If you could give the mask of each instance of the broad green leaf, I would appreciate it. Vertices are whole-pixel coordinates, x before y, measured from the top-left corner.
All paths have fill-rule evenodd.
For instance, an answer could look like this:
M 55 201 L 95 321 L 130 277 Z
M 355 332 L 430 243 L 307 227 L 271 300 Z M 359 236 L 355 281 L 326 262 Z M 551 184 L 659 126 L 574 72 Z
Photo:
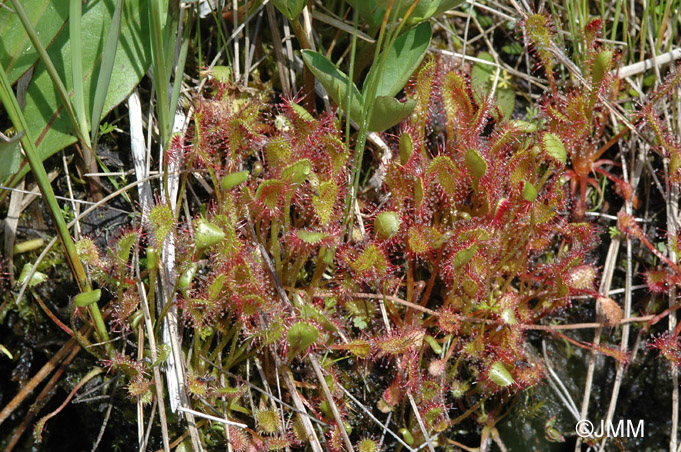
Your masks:
M 393 97 L 381 96 L 374 99 L 374 105 L 369 123 L 369 131 L 383 131 L 398 124 L 404 119 L 411 115 L 416 105 L 416 101 L 412 99 L 407 100 L 407 102 L 401 102 Z
M 411 24 L 420 22 L 429 18 L 440 14 L 459 5 L 464 0 L 420 0 L 406 21 Z M 393 2 L 393 7 L 399 7 L 397 17 L 404 17 L 408 10 L 413 4 L 413 0 L 397 0 Z M 376 0 L 376 2 L 381 8 L 386 9 L 390 3 L 390 0 Z
M 381 55 L 371 68 L 367 77 L 367 84 L 376 77 L 377 81 L 376 97 L 384 96 L 393 97 L 400 92 L 422 60 L 430 42 L 432 34 L 430 23 L 424 23 L 411 29 L 396 39 L 393 45 L 388 51 L 387 55 Z M 385 61 L 382 65 L 378 63 L 385 57 Z
M 147 22 L 148 0 L 130 1 L 124 3 L 121 31 L 108 92 L 103 110 L 103 116 L 126 98 L 143 77 L 150 64 L 150 54 L 146 44 L 149 40 L 149 29 L 139 24 Z M 58 151 L 77 141 L 71 122 L 61 106 L 61 102 L 42 63 L 39 63 L 27 92 L 26 105 L 23 112 L 32 136 L 36 137 L 36 145 L 39 156 L 43 161 Z M 86 110 L 91 111 L 107 32 L 109 28 L 115 4 L 115 0 L 100 0 L 87 3 L 84 7 L 81 26 L 84 42 L 88 43 L 83 48 L 83 88 L 86 95 Z M 70 72 L 72 63 L 68 27 L 64 27 L 48 50 L 49 55 L 56 67 L 69 92 L 73 90 Z M 30 170 L 25 163 L 12 180 L 16 181 Z
M 515 98 L 516 100 L 515 91 L 511 88 L 498 88 L 496 92 L 496 98 L 497 104 L 501 110 L 505 118 L 510 118 L 515 108 Z
M 0 45 L 0 61 L 7 72 L 10 83 L 14 84 L 20 76 L 28 70 L 38 59 L 38 54 L 26 34 L 19 18 L 9 7 L 9 2 L 5 2 L 0 9 L 0 35 L 2 39 L 2 45 Z M 52 42 L 64 25 L 69 15 L 69 1 L 37 0 L 24 0 L 23 5 L 31 21 L 39 32 L 39 39 L 44 47 L 49 47 Z
M 23 131 L 10 138 L 9 141 L 0 140 L 0 165 L 0 181 L 4 181 L 9 176 L 15 173 L 19 170 L 21 161 L 21 155 L 19 141 L 24 133 Z
M 86 113 L 85 102 L 85 94 L 83 84 L 83 66 L 82 61 L 83 47 L 83 43 L 86 42 L 83 38 L 81 29 L 82 17 L 82 2 L 79 0 L 69 0 L 70 5 L 69 24 L 68 22 L 70 38 L 72 63 L 71 68 L 71 77 L 73 84 L 73 98 L 72 103 L 75 114 L 76 114 L 77 126 L 81 133 L 82 137 L 87 136 L 88 120 Z M 92 147 L 91 143 L 84 143 L 88 149 Z
M 475 62 L 471 72 L 471 84 L 475 90 L 483 90 L 493 79 L 494 74 L 496 70 L 495 66 L 479 62 Z M 486 52 L 480 52 L 476 58 L 493 63 L 494 59 L 492 55 Z
M 304 7 L 306 3 L 306 0 L 272 0 L 272 2 L 277 9 L 285 16 L 290 20 L 296 20 Z
M 356 121 L 361 121 L 362 107 L 362 96 L 353 82 L 349 79 L 347 75 L 335 67 L 332 62 L 323 55 L 317 52 L 309 50 L 303 50 L 302 54 L 304 62 L 327 91 L 329 95 L 350 117 Z M 352 99 L 348 110 L 348 87 L 351 87 Z
M 423 19 L 427 19 L 431 17 L 435 17 L 447 11 L 456 7 L 461 4 L 465 0 L 440 0 L 431 2 L 431 7 L 428 11 L 428 14 L 423 17 Z
M 385 15 L 385 9 L 378 6 L 376 0 L 345 0 L 352 7 L 357 9 L 361 17 L 369 24 L 371 28 L 375 28 L 379 26 Z

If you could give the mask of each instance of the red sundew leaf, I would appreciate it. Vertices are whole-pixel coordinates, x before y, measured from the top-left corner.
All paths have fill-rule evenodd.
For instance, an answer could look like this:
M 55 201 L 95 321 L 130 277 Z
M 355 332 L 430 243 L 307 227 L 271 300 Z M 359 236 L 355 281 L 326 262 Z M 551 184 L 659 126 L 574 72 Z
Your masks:
M 655 271 L 648 271 L 644 273 L 645 280 L 648 287 L 651 292 L 658 293 L 662 293 L 667 291 L 669 287 L 680 283 L 681 279 L 678 274 L 669 273 L 664 270 L 657 270 Z

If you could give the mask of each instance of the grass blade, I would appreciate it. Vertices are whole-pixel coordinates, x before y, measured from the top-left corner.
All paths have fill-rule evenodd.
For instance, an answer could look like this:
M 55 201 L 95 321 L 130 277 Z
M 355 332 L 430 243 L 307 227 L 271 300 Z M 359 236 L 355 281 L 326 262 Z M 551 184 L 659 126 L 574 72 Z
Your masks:
M 87 136 L 88 126 L 85 105 L 85 99 L 83 83 L 82 44 L 81 24 L 82 12 L 82 2 L 79 0 L 70 0 L 69 28 L 72 59 L 71 73 L 73 85 L 74 96 L 73 103 L 77 121 L 76 128 L 80 129 L 80 135 Z M 88 147 L 92 147 L 88 141 Z
M 20 140 L 33 174 L 46 202 L 67 258 L 71 270 L 78 283 L 81 292 L 86 292 L 91 290 L 85 270 L 79 258 L 72 238 L 42 162 L 34 145 L 34 140 L 27 127 L 25 117 L 21 111 L 6 74 L 4 68 L 0 63 L 0 99 L 5 107 L 6 112 L 13 124 L 17 134 L 21 136 Z M 97 304 L 93 303 L 89 308 L 92 317 L 94 321 L 96 330 L 101 340 L 106 342 L 107 351 L 112 351 L 112 345 L 108 341 L 108 333 L 101 313 Z
M 91 134 L 91 141 L 95 144 L 99 128 L 99 122 L 100 122 L 112 75 L 120 33 L 124 0 L 118 0 L 114 12 L 108 32 L 102 54 L 102 60 L 97 81 L 97 86 L 94 97 L 92 108 L 91 123 L 92 127 Z
M 193 9 L 189 9 L 189 16 L 184 26 L 182 43 L 180 49 L 179 56 L 175 70 L 175 78 L 173 84 L 173 91 L 169 106 L 169 112 L 175 112 L 177 108 L 184 69 L 190 40 L 191 25 L 193 18 Z M 182 17 L 180 17 L 179 26 L 182 26 Z
M 168 141 L 170 133 L 168 88 L 167 84 L 168 78 L 168 73 L 163 42 L 164 34 L 161 24 L 162 23 L 161 12 L 162 0 L 151 0 L 150 16 L 151 40 L 153 76 L 157 95 L 157 111 L 162 144 L 165 147 Z

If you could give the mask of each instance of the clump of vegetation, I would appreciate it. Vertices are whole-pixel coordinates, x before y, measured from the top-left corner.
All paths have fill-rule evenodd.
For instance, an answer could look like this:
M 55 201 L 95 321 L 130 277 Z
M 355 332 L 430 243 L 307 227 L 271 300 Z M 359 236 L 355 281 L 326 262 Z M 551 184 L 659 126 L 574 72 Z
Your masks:
M 345 71 L 331 62 L 332 52 L 316 51 L 304 21 L 305 1 L 272 2 L 291 25 L 302 49 L 304 98 L 292 95 L 289 77 L 278 74 L 285 96 L 273 96 L 274 69 L 253 81 L 260 93 L 243 86 L 238 66 L 215 68 L 190 100 L 192 117 L 186 130 L 170 134 L 169 103 L 176 104 L 180 87 L 158 102 L 161 181 L 156 198 L 140 194 L 140 217 L 101 247 L 95 234 L 73 241 L 57 203 L 13 93 L 0 93 L 49 205 L 79 290 L 73 294 L 65 323 L 42 301 L 39 286 L 49 279 L 45 274 L 20 276 L 43 312 L 72 339 L 60 358 L 83 348 L 96 358 L 96 367 L 78 378 L 66 400 L 91 382 L 115 382 L 140 424 L 146 412 L 159 413 L 156 433 L 165 448 L 249 451 L 296 449 L 373 452 L 394 448 L 478 445 L 488 451 L 492 440 L 503 450 L 502 420 L 515 409 L 541 417 L 546 441 L 566 441 L 557 414 L 534 400 L 544 381 L 557 378 L 544 344 L 551 337 L 595 355 L 613 357 L 619 378 L 637 356 L 628 343 L 630 322 L 648 322 L 640 334 L 677 310 L 676 291 L 681 283 L 679 232 L 671 221 L 666 243 L 654 241 L 655 231 L 633 213 L 641 204 L 636 188 L 639 175 L 627 168 L 621 141 L 636 134 L 665 168 L 652 176 L 666 195 L 678 201 L 681 146 L 662 110 L 681 85 L 679 65 L 638 104 L 631 102 L 617 73 L 621 56 L 602 38 L 604 23 L 598 18 L 573 31 L 574 45 L 581 53 L 572 63 L 560 49 L 556 23 L 550 14 L 519 10 L 515 28 L 547 83 L 545 92 L 528 102 L 526 116 L 512 110 L 514 104 L 493 95 L 502 75 L 463 67 L 442 56 L 425 55 L 434 33 L 429 19 L 459 2 L 423 0 L 412 4 L 377 1 L 375 9 L 346 10 L 354 15 L 354 35 L 346 41 L 352 55 Z M 623 310 L 600 275 L 613 272 L 611 259 L 599 260 L 605 230 L 592 217 L 617 219 L 610 231 L 613 241 L 641 245 L 639 277 L 652 295 L 669 298 L 669 308 L 649 305 L 632 315 L 630 247 Z M 669 361 L 673 379 L 681 365 L 681 325 L 671 321 L 667 331 L 655 330 L 649 346 Z M 594 340 L 576 339 L 561 331 L 578 326 L 555 324 L 566 317 L 578 323 L 584 299 L 594 304 L 598 322 L 585 324 L 597 330 Z M 35 439 L 40 442 L 61 407 L 35 424 Z M 223 17 L 237 23 L 253 11 L 248 2 Z M 604 327 L 622 332 L 619 347 L 600 339 Z M 98 140 L 86 140 L 88 121 L 81 118 L 79 132 L 89 154 Z M 580 414 L 574 402 L 567 409 L 579 421 L 589 409 L 589 394 Z M 155 65 L 155 83 L 169 80 L 170 70 Z M 26 325 L 32 322 L 25 298 L 17 309 Z M 372 138 L 384 157 L 363 156 Z M 154 43 L 154 62 L 165 56 L 161 41 Z M 314 76 L 329 96 L 314 97 Z M 616 217 L 607 213 L 613 204 L 624 205 Z M 322 100 L 338 105 L 321 113 Z M 147 443 L 141 426 L 138 446 Z M 367 48 L 355 42 L 361 34 Z

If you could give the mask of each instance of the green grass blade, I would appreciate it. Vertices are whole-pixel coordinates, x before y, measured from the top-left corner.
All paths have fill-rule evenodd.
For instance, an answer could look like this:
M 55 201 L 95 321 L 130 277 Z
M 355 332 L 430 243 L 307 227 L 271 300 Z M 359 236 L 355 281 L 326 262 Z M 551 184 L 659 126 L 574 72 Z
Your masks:
M 108 92 L 114 65 L 121 27 L 124 0 L 118 0 L 116 5 L 103 50 L 102 59 L 92 106 L 92 110 L 91 123 L 92 127 L 91 134 L 91 141 L 95 144 L 97 135 L 99 131 L 99 124 Z
M 170 134 L 169 111 L 168 87 L 167 83 L 168 79 L 168 72 L 166 62 L 163 39 L 164 39 L 164 32 L 161 25 L 162 21 L 161 12 L 162 0 L 151 0 L 150 18 L 152 59 L 153 75 L 157 97 L 157 111 L 160 131 L 163 146 L 166 147 Z
M 12 0 L 12 4 L 24 27 L 33 45 L 37 50 L 62 102 L 63 106 L 67 113 L 80 139 L 84 143 L 89 143 L 89 137 L 81 135 L 81 130 L 71 104 L 68 93 L 65 87 L 45 49 L 40 42 L 36 33 L 20 1 L 21 0 Z
M 88 136 L 88 126 L 85 105 L 85 98 L 83 84 L 82 42 L 81 24 L 82 12 L 82 2 L 79 0 L 70 0 L 69 28 L 72 59 L 71 73 L 73 85 L 74 96 L 73 103 L 77 121 L 76 127 L 80 130 L 80 134 L 84 136 Z M 88 142 L 88 148 L 92 147 Z
M 27 127 L 25 117 L 21 111 L 6 74 L 4 68 L 0 63 L 0 98 L 17 134 L 21 136 L 20 140 L 32 171 L 55 225 L 59 239 L 65 252 L 67 260 L 81 292 L 89 292 L 91 288 L 84 268 L 79 258 L 73 241 L 56 198 L 45 169 L 34 145 L 34 139 Z M 108 342 L 109 338 L 105 323 L 97 304 L 93 303 L 89 308 L 97 333 L 102 341 L 106 342 L 107 351 L 112 352 L 112 345 Z
M 179 56 L 175 70 L 175 76 L 172 95 L 169 106 L 170 112 L 175 112 L 177 107 L 184 70 L 190 39 L 191 25 L 193 17 L 193 9 L 189 9 L 189 16 L 184 24 L 182 44 L 180 49 Z M 182 24 L 182 19 L 180 19 L 179 24 Z

